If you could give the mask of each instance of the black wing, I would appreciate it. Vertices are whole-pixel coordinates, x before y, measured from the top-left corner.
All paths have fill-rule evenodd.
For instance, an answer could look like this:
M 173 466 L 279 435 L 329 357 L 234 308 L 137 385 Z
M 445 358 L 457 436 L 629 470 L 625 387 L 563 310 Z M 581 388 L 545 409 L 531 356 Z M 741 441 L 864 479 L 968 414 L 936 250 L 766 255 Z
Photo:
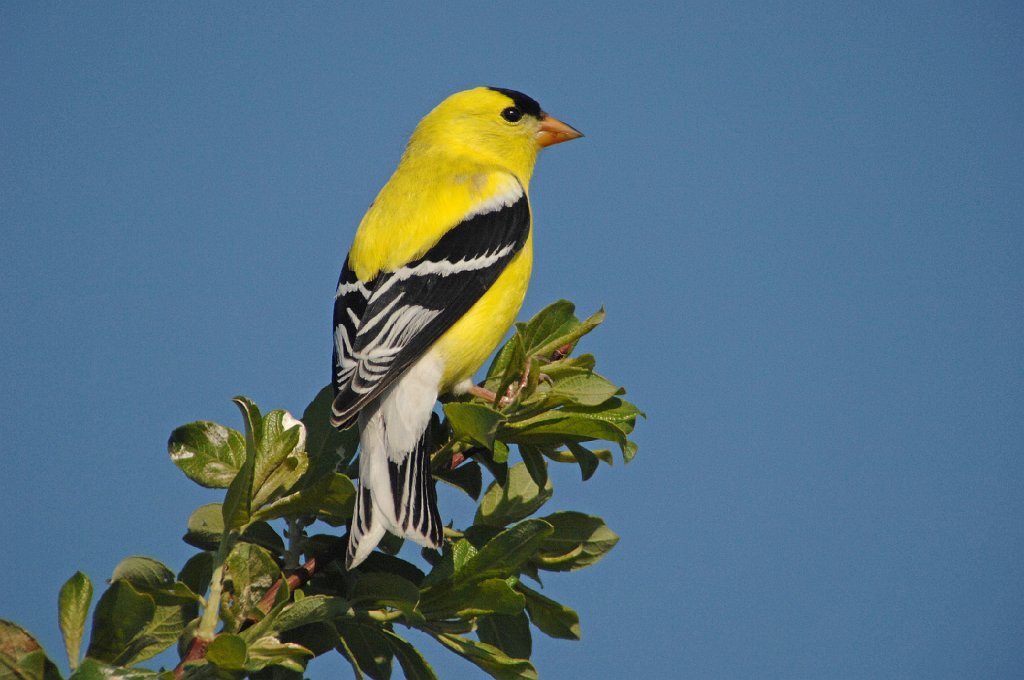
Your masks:
M 530 211 L 526 194 L 523 190 L 515 200 L 485 205 L 486 212 L 473 213 L 443 236 L 424 256 L 392 272 L 383 272 L 367 284 L 359 281 L 346 262 L 340 276 L 334 310 L 335 341 L 333 382 L 335 395 L 332 411 L 332 423 L 339 428 L 347 427 L 360 409 L 390 385 L 480 299 L 526 242 L 530 227 Z

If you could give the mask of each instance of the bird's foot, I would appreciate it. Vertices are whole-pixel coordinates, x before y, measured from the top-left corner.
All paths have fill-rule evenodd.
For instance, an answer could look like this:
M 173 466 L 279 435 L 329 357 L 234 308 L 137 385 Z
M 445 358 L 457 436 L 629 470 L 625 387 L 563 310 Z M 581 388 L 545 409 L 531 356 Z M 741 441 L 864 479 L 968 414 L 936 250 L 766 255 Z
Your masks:
M 492 391 L 480 385 L 473 384 L 467 391 L 468 393 L 486 402 L 493 404 L 497 398 L 497 395 Z
M 508 386 L 503 396 L 499 399 L 496 393 L 480 385 L 472 385 L 467 392 L 491 404 L 497 403 L 498 409 L 503 409 L 512 403 L 529 383 L 530 366 L 527 362 L 519 380 L 512 383 Z M 550 377 L 544 374 L 539 374 L 539 379 L 549 382 L 551 381 Z

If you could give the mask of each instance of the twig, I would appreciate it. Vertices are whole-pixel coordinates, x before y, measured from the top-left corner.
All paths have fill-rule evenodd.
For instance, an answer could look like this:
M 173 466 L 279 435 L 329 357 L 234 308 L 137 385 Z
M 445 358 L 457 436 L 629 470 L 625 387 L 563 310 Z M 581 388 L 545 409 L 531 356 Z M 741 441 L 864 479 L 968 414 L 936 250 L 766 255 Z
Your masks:
M 313 576 L 332 562 L 343 556 L 347 548 L 348 534 L 335 539 L 323 554 L 311 558 L 302 566 L 288 576 L 278 579 L 264 595 L 256 607 L 265 615 L 271 610 L 282 585 L 286 582 L 290 592 L 308 582 Z M 186 663 L 203 659 L 210 641 L 199 637 L 193 637 L 186 653 L 174 670 L 174 678 L 178 680 L 183 677 Z M 241 631 L 257 622 L 256 618 L 248 617 L 242 621 Z M 209 606 L 219 606 L 219 600 L 215 605 L 211 599 Z
M 305 537 L 304 529 L 316 518 L 308 519 L 304 516 L 286 517 L 286 527 L 285 531 L 286 547 L 284 553 L 284 561 L 283 568 L 286 570 L 294 570 L 299 568 L 298 560 L 302 553 L 303 543 L 302 539 Z
M 186 663 L 199 660 L 205 657 L 206 651 L 210 641 L 197 637 L 193 637 L 186 654 L 179 663 L 174 670 L 174 676 L 177 680 L 182 677 L 184 673 Z

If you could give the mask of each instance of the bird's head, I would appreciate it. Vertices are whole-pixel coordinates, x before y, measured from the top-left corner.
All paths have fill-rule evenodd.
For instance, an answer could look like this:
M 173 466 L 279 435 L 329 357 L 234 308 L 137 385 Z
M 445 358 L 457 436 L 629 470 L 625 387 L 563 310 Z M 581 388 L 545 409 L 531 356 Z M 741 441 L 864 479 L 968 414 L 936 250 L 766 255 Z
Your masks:
M 517 91 L 500 88 L 480 87 L 451 95 L 426 116 L 417 127 L 410 141 L 410 151 L 419 148 L 436 150 L 441 149 L 470 154 L 483 161 L 506 167 L 524 182 L 528 182 L 538 151 L 544 147 L 581 137 L 582 133 L 544 112 L 535 100 Z

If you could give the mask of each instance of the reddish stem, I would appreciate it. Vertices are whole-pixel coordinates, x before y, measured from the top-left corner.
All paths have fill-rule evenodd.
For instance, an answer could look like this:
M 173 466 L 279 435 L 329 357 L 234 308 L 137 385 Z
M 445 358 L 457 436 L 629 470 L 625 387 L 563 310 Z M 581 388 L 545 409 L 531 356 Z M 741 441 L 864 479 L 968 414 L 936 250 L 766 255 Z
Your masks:
M 311 558 L 301 567 L 288 576 L 277 580 L 265 594 L 257 605 L 258 609 L 265 614 L 269 612 L 283 583 L 287 582 L 290 592 L 308 582 L 318 571 L 344 554 L 347 547 L 347 535 L 336 539 L 324 555 Z M 174 670 L 174 676 L 176 680 L 180 680 L 184 674 L 186 663 L 199 660 L 204 658 L 210 641 L 196 637 L 191 640 L 188 650 Z M 244 620 L 241 627 L 242 630 L 255 623 L 256 619 L 250 617 Z M 208 603 L 208 606 L 219 606 L 219 603 Z
M 186 654 L 181 660 L 174 670 L 174 677 L 179 680 L 184 673 L 186 663 L 199 660 L 205 657 L 209 641 L 196 637 L 192 639 Z

